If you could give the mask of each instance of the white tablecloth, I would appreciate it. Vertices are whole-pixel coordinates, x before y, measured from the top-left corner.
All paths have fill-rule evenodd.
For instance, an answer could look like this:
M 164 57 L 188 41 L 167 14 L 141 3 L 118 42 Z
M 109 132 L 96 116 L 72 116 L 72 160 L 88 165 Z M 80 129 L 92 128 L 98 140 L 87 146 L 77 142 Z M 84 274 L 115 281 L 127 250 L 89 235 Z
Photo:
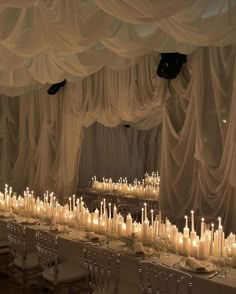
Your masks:
M 212 279 L 208 279 L 208 274 L 199 274 L 191 273 L 193 276 L 193 294 L 203 294 L 207 293 L 222 294 L 236 294 L 236 269 L 230 268 L 226 278 L 216 276 Z M 120 282 L 119 293 L 122 294 L 130 293 L 135 294 L 140 294 L 138 269 L 140 258 L 135 256 L 121 254 L 120 267 Z M 59 253 L 61 259 L 82 265 L 84 264 L 83 255 L 83 242 L 79 241 L 71 240 L 68 234 L 59 234 L 58 237 Z M 36 230 L 36 226 L 27 226 L 27 250 L 35 250 L 35 240 L 34 235 Z M 7 219 L 0 219 L 0 239 L 7 240 L 7 231 L 6 227 L 7 223 Z M 161 262 L 173 264 L 181 258 L 179 255 L 173 255 L 172 259 L 164 257 L 160 260 L 157 258 L 151 258 L 156 262 Z

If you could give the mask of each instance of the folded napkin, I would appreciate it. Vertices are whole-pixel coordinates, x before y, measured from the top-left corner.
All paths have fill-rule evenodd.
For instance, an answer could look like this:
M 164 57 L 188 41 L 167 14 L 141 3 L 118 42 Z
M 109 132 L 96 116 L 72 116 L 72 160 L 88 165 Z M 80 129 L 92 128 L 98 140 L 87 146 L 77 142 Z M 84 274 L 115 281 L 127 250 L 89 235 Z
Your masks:
M 133 245 L 133 249 L 136 255 L 137 254 L 145 254 L 144 248 L 143 247 L 142 242 L 135 242 Z
M 99 237 L 93 232 L 87 232 L 87 237 L 90 241 L 94 242 L 98 242 L 99 241 Z
M 185 261 L 186 265 L 190 266 L 193 270 L 198 271 L 205 271 L 205 269 L 206 269 L 204 265 L 193 257 L 187 257 Z

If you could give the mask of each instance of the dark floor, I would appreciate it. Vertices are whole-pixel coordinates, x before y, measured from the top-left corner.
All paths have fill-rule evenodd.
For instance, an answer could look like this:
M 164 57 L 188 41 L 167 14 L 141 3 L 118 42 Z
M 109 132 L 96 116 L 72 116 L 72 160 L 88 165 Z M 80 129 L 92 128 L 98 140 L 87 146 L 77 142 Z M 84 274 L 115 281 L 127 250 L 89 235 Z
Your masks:
M 5 274 L 0 273 L 0 294 L 36 294 L 40 293 L 40 291 L 34 288 L 25 290 L 21 289 L 21 288 L 11 281 L 9 279 L 7 275 Z M 48 292 L 43 292 L 46 293 Z
M 39 289 L 39 287 L 33 287 L 30 289 L 22 289 L 12 281 L 10 280 L 9 279 L 7 274 L 0 273 L 0 294 L 52 294 L 52 292 L 47 289 Z M 76 290 L 76 294 L 86 294 L 88 293 L 87 290 L 83 291 L 79 290 L 78 293 Z M 61 289 L 60 293 L 62 294 L 66 294 L 68 293 L 68 289 Z M 85 282 L 85 284 L 84 287 L 86 284 Z

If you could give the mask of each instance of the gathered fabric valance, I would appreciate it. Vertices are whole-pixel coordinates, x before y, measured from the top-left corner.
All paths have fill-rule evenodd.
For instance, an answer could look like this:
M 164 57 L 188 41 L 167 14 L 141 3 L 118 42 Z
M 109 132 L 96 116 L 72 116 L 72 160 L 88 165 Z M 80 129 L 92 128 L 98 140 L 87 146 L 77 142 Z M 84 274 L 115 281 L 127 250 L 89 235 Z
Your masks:
M 139 62 L 141 57 L 152 52 L 178 52 L 190 54 L 200 46 L 224 46 L 235 43 L 236 37 L 236 23 L 234 15 L 236 14 L 236 0 L 199 0 L 167 1 L 161 0 L 157 1 L 127 0 L 69 0 L 0 0 L 0 93 L 12 96 L 25 94 L 35 88 L 39 88 L 48 83 L 52 84 L 65 79 L 72 82 L 87 77 L 105 67 L 115 70 L 125 69 Z

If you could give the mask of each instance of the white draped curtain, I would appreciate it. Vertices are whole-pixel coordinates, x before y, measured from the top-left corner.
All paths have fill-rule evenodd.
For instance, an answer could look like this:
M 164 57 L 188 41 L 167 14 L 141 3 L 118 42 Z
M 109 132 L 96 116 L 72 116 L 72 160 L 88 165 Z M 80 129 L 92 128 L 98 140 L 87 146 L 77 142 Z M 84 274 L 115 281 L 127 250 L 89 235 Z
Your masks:
M 185 0 L 181 1 L 121 0 L 0 0 L 0 161 L 0 184 L 12 184 L 15 190 L 20 191 L 28 185 L 38 193 L 42 193 L 49 189 L 61 196 L 70 194 L 76 190 L 82 170 L 86 168 L 86 153 L 82 152 L 82 147 L 92 150 L 91 144 L 98 144 L 97 154 L 106 140 L 92 141 L 93 134 L 105 134 L 101 129 L 88 128 L 96 122 L 111 128 L 127 123 L 144 132 L 151 129 L 162 130 L 162 148 L 157 147 L 157 153 L 161 155 L 161 208 L 179 219 L 193 208 L 199 213 L 214 218 L 221 215 L 228 230 L 236 230 L 234 212 L 236 207 L 235 182 L 236 171 L 235 140 L 235 108 L 236 104 L 235 81 L 236 0 Z M 188 60 L 178 77 L 171 81 L 158 79 L 155 72 L 159 61 L 159 52 L 177 52 L 188 54 Z M 52 98 L 45 93 L 49 85 L 67 78 L 67 86 Z M 106 136 L 113 138 L 111 144 L 116 144 L 115 129 L 111 136 L 106 131 Z M 94 164 L 90 158 L 90 167 Z M 85 177 L 91 172 L 85 171 Z
M 160 171 L 161 153 L 161 125 L 147 130 L 139 130 L 131 126 L 127 128 L 124 125 L 113 128 L 109 128 L 97 123 L 88 128 L 84 128 L 84 135 L 82 144 L 81 159 L 79 165 L 79 187 L 86 187 L 91 186 L 91 178 L 96 175 L 99 181 L 104 177 L 107 178 L 112 178 L 113 181 L 117 181 L 121 177 L 127 177 L 128 182 L 132 182 L 137 177 L 140 181 L 146 172 L 150 173 Z

